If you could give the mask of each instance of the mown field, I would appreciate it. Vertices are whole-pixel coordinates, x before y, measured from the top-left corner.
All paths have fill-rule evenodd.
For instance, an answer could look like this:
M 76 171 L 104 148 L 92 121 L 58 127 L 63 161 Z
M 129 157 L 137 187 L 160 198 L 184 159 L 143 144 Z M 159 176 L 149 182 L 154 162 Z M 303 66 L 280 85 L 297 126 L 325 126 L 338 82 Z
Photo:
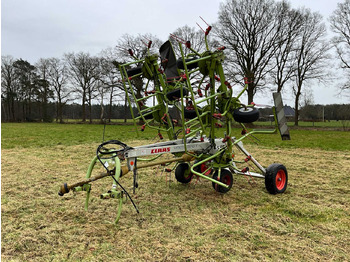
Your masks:
M 85 195 L 81 193 L 70 193 L 62 197 L 57 195 L 60 184 L 75 182 L 84 178 L 90 160 L 94 155 L 97 147 L 102 141 L 103 125 L 13 124 L 4 123 L 1 127 L 1 257 L 3 261 L 242 261 L 350 261 L 350 132 L 314 130 L 291 130 L 292 141 L 281 141 L 278 135 L 256 136 L 260 141 L 258 146 L 254 140 L 247 139 L 245 146 L 265 166 L 275 162 L 284 163 L 288 170 L 289 183 L 286 193 L 279 195 L 268 195 L 262 179 L 251 179 L 241 176 L 235 177 L 233 188 L 225 195 L 213 191 L 211 183 L 202 179 L 184 186 L 176 181 L 173 173 L 167 176 L 156 168 L 141 169 L 139 173 L 139 187 L 133 198 L 140 211 L 136 213 L 130 201 L 125 203 L 119 225 L 111 224 L 116 215 L 116 200 L 99 200 L 99 194 L 110 189 L 112 182 L 109 177 L 93 183 L 89 211 L 84 210 Z M 156 142 L 156 134 L 147 129 L 138 139 L 131 126 L 106 126 L 105 139 L 118 139 L 132 146 Z M 131 194 L 132 190 L 132 178 L 129 174 L 119 180 Z M 235 129 L 238 137 L 240 131 Z

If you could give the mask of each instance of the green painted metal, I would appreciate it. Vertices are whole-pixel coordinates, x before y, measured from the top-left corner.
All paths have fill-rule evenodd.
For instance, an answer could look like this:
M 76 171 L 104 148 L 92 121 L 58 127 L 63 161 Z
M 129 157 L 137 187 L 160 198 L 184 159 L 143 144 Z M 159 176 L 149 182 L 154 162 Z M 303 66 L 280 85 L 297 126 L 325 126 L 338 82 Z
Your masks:
M 182 45 L 179 41 L 179 48 L 181 55 L 184 70 L 180 70 L 180 79 L 172 81 L 172 89 L 165 80 L 166 76 L 160 69 L 153 55 L 148 54 L 144 59 L 138 61 L 142 66 L 148 80 L 153 78 L 155 91 L 152 95 L 157 97 L 158 105 L 153 107 L 140 108 L 138 104 L 136 105 L 140 115 L 133 120 L 142 119 L 149 128 L 166 131 L 170 140 L 174 138 L 174 128 L 164 128 L 164 123 L 159 123 L 159 127 L 151 126 L 155 119 L 147 120 L 143 117 L 153 114 L 158 111 L 170 121 L 168 111 L 168 105 L 173 104 L 179 109 L 182 121 L 182 128 L 184 147 L 184 153 L 194 157 L 196 161 L 191 167 L 191 172 L 200 177 L 204 178 L 228 189 L 228 186 L 204 174 L 212 168 L 218 171 L 218 179 L 220 179 L 221 169 L 224 168 L 237 169 L 234 164 L 236 162 L 233 158 L 234 153 L 233 147 L 247 137 L 256 134 L 273 134 L 277 130 L 252 130 L 241 137 L 237 139 L 232 139 L 232 125 L 234 121 L 232 112 L 237 108 L 242 107 L 252 107 L 255 105 L 244 105 L 240 102 L 240 98 L 248 88 L 247 82 L 241 91 L 234 98 L 232 89 L 226 80 L 222 64 L 224 60 L 224 54 L 222 50 L 210 51 L 206 33 L 205 38 L 206 51 L 201 54 L 187 46 L 191 50 L 191 54 L 185 56 Z M 187 141 L 196 134 L 208 137 L 214 147 L 216 124 L 224 118 L 226 128 L 224 135 L 226 146 L 214 154 L 194 154 L 187 150 Z M 203 75 L 196 87 L 201 90 L 207 78 L 211 86 L 205 89 L 205 97 L 196 99 L 196 93 L 191 82 L 191 75 L 199 71 Z M 132 86 L 125 67 L 133 64 L 131 63 L 122 65 L 121 71 L 124 82 L 129 84 L 124 86 L 132 94 L 135 101 L 143 101 L 148 98 L 141 98 L 137 100 L 133 93 Z M 190 100 L 197 117 L 185 121 L 185 101 Z M 170 90 L 173 90 L 178 87 L 180 91 L 179 104 L 169 101 L 165 95 Z M 206 171 L 201 173 L 195 170 L 203 163 L 210 163 Z M 199 67 L 189 71 L 188 66 L 197 63 Z M 221 116 L 220 120 L 213 117 L 217 112 L 218 108 Z M 184 95 L 183 88 L 186 88 L 188 95 Z M 203 112 L 199 110 L 199 105 L 203 105 L 202 108 Z M 152 72 L 161 72 L 156 75 Z M 241 124 L 243 129 L 246 130 L 245 126 Z M 187 62 L 187 58 L 193 58 Z
M 97 160 L 97 156 L 95 156 L 90 163 L 90 164 L 87 171 L 85 178 L 87 179 L 91 177 L 92 171 L 95 165 Z M 85 210 L 88 211 L 89 200 L 90 198 L 91 186 L 90 189 L 87 191 L 86 192 L 85 206 Z
M 109 160 L 103 160 L 104 164 L 107 162 L 113 163 L 108 165 L 115 165 L 114 169 L 115 169 L 114 179 L 115 177 L 116 181 L 118 181 L 120 177 L 121 173 L 121 167 L 120 160 L 117 156 L 112 159 L 113 160 L 107 159 Z M 78 192 L 81 191 L 86 191 L 85 208 L 86 212 L 88 210 L 89 198 L 90 198 L 91 184 L 86 184 L 82 186 L 74 188 L 74 191 Z M 107 198 L 108 195 L 112 198 L 117 198 L 118 194 L 122 197 L 123 193 L 119 191 L 114 190 L 113 188 L 118 186 L 117 185 L 113 179 L 112 193 L 108 193 L 102 194 L 102 198 Z M 86 174 L 85 178 L 88 179 L 92 176 L 92 172 L 97 162 L 99 162 L 98 158 L 96 155 L 91 161 Z M 117 223 L 120 217 L 122 206 L 122 198 L 118 203 L 116 223 Z
M 155 94 L 151 97 L 155 96 L 159 105 L 152 107 L 147 107 L 142 110 L 138 102 L 146 99 L 146 97 L 142 98 L 137 98 L 133 89 L 132 84 L 130 80 L 140 75 L 140 74 L 134 75 L 136 76 L 129 77 L 127 73 L 126 67 L 131 65 L 134 63 L 127 63 L 119 66 L 119 70 L 120 70 L 126 94 L 133 120 L 136 131 L 137 129 L 137 125 L 136 120 L 141 119 L 145 122 L 145 124 L 148 128 L 155 129 L 166 132 L 169 138 L 169 139 L 173 139 L 175 135 L 173 126 L 172 121 L 169 114 L 168 107 L 163 101 L 166 100 L 164 93 L 160 88 L 166 88 L 166 83 L 163 77 L 158 77 L 159 84 L 154 84 L 155 90 Z M 138 60 L 137 64 L 138 63 L 142 62 L 142 68 L 144 72 L 141 75 L 145 72 L 149 75 L 146 77 L 150 79 L 154 76 L 153 72 L 159 72 L 159 66 L 156 57 L 153 55 L 148 55 L 143 60 Z M 167 125 L 163 123 L 160 123 L 160 127 L 155 127 L 150 125 L 151 121 L 146 121 L 145 116 L 153 114 L 156 110 L 160 118 L 165 116 Z M 140 116 L 136 118 L 133 113 L 131 100 L 129 96 L 129 92 L 135 102 L 136 100 L 136 106 Z M 144 114 L 143 113 L 151 110 L 151 112 Z M 147 83 L 146 87 L 149 85 Z M 168 128 L 165 127 L 168 125 Z
M 225 151 L 225 149 L 218 151 L 217 153 L 212 155 L 208 157 L 203 160 L 199 161 L 192 166 L 191 168 L 191 172 L 196 175 L 206 179 L 217 184 L 226 188 L 228 188 L 229 187 L 225 184 L 221 182 L 209 177 L 205 175 L 205 172 L 201 173 L 196 171 L 195 168 L 201 165 L 202 164 L 207 162 L 218 157 L 221 153 Z
M 90 195 L 91 188 L 91 184 L 85 184 L 82 186 L 80 186 L 73 188 L 74 193 L 75 192 L 80 192 L 84 191 L 87 192 L 86 195 L 85 204 L 84 206 L 86 211 L 88 210 L 88 206 Z
M 181 116 L 181 129 L 184 148 L 184 152 L 174 153 L 177 157 L 186 154 L 194 158 L 189 163 L 191 168 L 187 171 L 225 188 L 230 188 L 219 180 L 223 169 L 227 168 L 232 171 L 240 172 L 234 163 L 245 163 L 234 159 L 234 146 L 242 150 L 240 142 L 246 138 L 255 134 L 273 134 L 277 132 L 278 126 L 275 107 L 273 110 L 276 126 L 273 130 L 252 130 L 237 138 L 233 138 L 232 125 L 234 121 L 233 113 L 235 109 L 242 107 L 254 107 L 254 105 L 244 105 L 239 100 L 248 87 L 247 82 L 237 95 L 233 96 L 233 91 L 224 74 L 223 64 L 225 57 L 222 49 L 210 51 L 207 36 L 212 27 L 208 28 L 204 38 L 206 50 L 202 54 L 185 44 L 191 53 L 186 56 L 183 47 L 184 43 L 178 42 L 184 69 L 177 69 L 178 76 L 168 80 L 159 62 L 158 55 L 151 54 L 148 48 L 145 58 L 139 59 L 133 56 L 134 61 L 125 63 L 118 66 L 136 132 L 139 137 L 137 121 L 142 121 L 147 128 L 166 133 L 169 140 L 178 139 L 169 111 L 169 106 L 174 106 L 178 109 Z M 100 197 L 104 199 L 111 198 L 118 200 L 115 224 L 120 220 L 124 196 L 124 192 L 116 190 L 118 184 L 113 180 L 112 189 Z M 198 153 L 188 151 L 188 144 L 193 137 L 198 135 L 202 140 L 204 136 L 208 138 L 214 151 L 209 150 Z M 137 96 L 134 90 L 132 80 L 142 78 L 146 83 L 143 92 L 150 87 L 155 88 L 142 97 Z M 117 182 L 121 175 L 121 166 L 120 159 L 116 156 L 111 160 L 103 160 L 103 164 L 114 165 L 114 177 Z M 219 149 L 215 149 L 216 127 L 220 123 L 225 123 L 222 133 L 224 146 Z M 91 184 L 86 184 L 73 189 L 77 192 L 86 191 L 85 209 L 87 210 L 90 196 Z M 93 170 L 99 157 L 95 156 L 91 161 L 86 174 L 86 179 L 90 178 Z M 141 65 L 141 73 L 129 76 L 128 69 Z M 185 110 L 194 110 L 196 116 L 191 119 L 185 119 Z M 208 170 L 218 171 L 218 179 L 213 179 L 207 175 Z M 171 92 L 177 90 L 181 97 L 175 98 L 166 96 Z M 158 103 L 153 106 L 147 105 L 147 100 L 154 97 Z M 160 155 L 146 159 L 138 158 L 137 160 L 150 162 L 156 160 Z M 190 78 L 199 74 L 203 74 L 194 85 Z M 204 163 L 207 167 L 204 172 L 198 172 Z M 198 94 L 202 89 L 206 89 L 204 97 Z M 137 108 L 138 116 L 135 116 L 133 108 Z M 178 161 L 171 170 L 175 169 L 179 163 Z M 245 131 L 245 124 L 239 123 Z M 190 107 L 188 101 L 192 101 L 192 105 Z M 193 68 L 194 63 L 199 67 Z M 257 160 L 254 165 L 259 166 Z M 210 84 L 204 88 L 205 83 Z M 265 170 L 260 166 L 260 170 Z
M 118 204 L 117 214 L 116 218 L 114 222 L 115 226 L 117 224 L 120 218 L 122 209 L 123 200 L 123 196 L 122 195 L 119 199 Z

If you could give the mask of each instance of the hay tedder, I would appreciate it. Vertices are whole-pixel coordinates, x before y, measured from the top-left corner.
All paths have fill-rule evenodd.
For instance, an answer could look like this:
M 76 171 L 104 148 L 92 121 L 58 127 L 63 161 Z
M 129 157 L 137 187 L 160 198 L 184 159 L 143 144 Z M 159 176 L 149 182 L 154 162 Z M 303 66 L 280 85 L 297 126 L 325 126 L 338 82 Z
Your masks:
M 209 180 L 216 191 L 220 193 L 226 193 L 231 189 L 233 182 L 233 174 L 245 175 L 251 177 L 264 178 L 267 191 L 272 194 L 282 193 L 286 190 L 288 178 L 285 166 L 275 163 L 265 168 L 244 148 L 242 140 L 255 134 L 271 134 L 279 132 L 283 140 L 290 139 L 280 93 L 273 93 L 275 106 L 272 107 L 276 125 L 273 130 L 265 130 L 255 129 L 248 131 L 245 124 L 255 122 L 259 117 L 259 112 L 255 104 L 245 105 L 241 103 L 239 99 L 248 87 L 249 79 L 245 79 L 245 87 L 234 97 L 231 84 L 226 80 L 223 69 L 224 53 L 224 47 L 211 51 L 207 39 L 212 26 L 208 26 L 204 34 L 206 51 L 200 53 L 191 48 L 191 43 L 172 35 L 178 44 L 182 56 L 177 60 L 170 40 L 166 42 L 160 47 L 159 54 L 153 54 L 149 51 L 152 43 L 148 42 L 148 54 L 142 59 L 137 59 L 133 54 L 133 50 L 128 50 L 134 61 L 119 65 L 119 69 L 135 127 L 139 129 L 136 122 L 142 122 L 141 132 L 148 128 L 158 132 L 159 138 L 163 139 L 162 133 L 167 135 L 167 141 L 134 147 L 129 146 L 118 140 L 107 141 L 98 146 L 96 155 L 91 162 L 84 180 L 73 184 L 63 184 L 60 188 L 58 195 L 62 196 L 70 191 L 86 191 L 86 197 L 85 207 L 87 210 L 91 189 L 91 182 L 108 176 L 113 179 L 112 189 L 105 193 L 100 198 L 116 198 L 119 203 L 115 224 L 119 220 L 123 203 L 128 197 L 134 203 L 125 189 L 118 180 L 129 172 L 133 172 L 133 192 L 138 186 L 138 169 L 154 166 L 162 166 L 170 172 L 174 170 L 176 180 L 182 184 L 190 183 L 194 177 Z M 101 164 L 107 171 L 96 176 L 92 177 L 92 170 L 97 163 Z M 137 78 L 145 82 L 141 95 L 135 91 L 134 85 Z M 234 137 L 232 126 L 234 122 L 238 123 L 242 128 L 241 137 Z M 235 160 L 235 148 L 245 156 L 240 160 Z M 247 167 L 238 168 L 238 164 L 252 163 L 254 172 Z M 178 119 L 171 115 L 170 111 L 177 113 Z M 185 56 L 184 47 L 189 50 L 189 54 Z M 167 153 L 168 158 L 160 158 Z M 171 169 L 164 167 L 173 165 Z M 137 108 L 136 115 L 133 108 Z M 151 105 L 152 98 L 155 102 Z

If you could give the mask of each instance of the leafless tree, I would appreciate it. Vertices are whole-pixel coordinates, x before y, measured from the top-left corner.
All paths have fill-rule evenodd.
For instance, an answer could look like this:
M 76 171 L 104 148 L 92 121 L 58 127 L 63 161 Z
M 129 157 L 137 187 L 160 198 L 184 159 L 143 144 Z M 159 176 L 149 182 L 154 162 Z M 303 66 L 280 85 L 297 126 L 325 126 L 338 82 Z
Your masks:
M 287 10 L 285 13 L 285 20 L 283 21 L 285 25 L 279 33 L 285 35 L 285 41 L 281 42 L 274 54 L 274 58 L 272 61 L 275 65 L 274 69 L 271 71 L 271 75 L 274 81 L 274 84 L 277 85 L 277 92 L 281 92 L 286 82 L 290 81 L 296 70 L 296 61 L 294 52 L 297 50 L 295 45 L 298 40 L 299 33 L 302 27 L 302 21 L 303 21 L 301 12 L 297 10 L 291 9 L 289 4 L 282 2 Z M 283 35 L 279 38 L 283 39 Z
M 95 83 L 99 78 L 99 60 L 97 57 L 93 57 L 88 53 L 81 52 L 76 54 L 74 53 L 69 53 L 64 55 L 69 70 L 69 74 L 73 83 L 77 86 L 76 90 L 80 95 L 82 99 L 82 121 L 85 122 L 86 120 L 86 109 L 85 107 L 87 102 L 89 108 L 89 112 L 90 124 L 92 121 L 92 116 L 91 112 L 92 106 L 92 101 L 94 97 L 95 87 L 96 87 Z
M 15 102 L 17 95 L 17 90 L 18 86 L 16 82 L 16 74 L 14 64 L 14 58 L 10 56 L 1 56 L 1 89 L 2 107 L 5 116 L 5 120 L 15 121 Z
M 157 37 L 151 34 L 147 34 L 135 36 L 125 34 L 119 40 L 115 48 L 117 57 L 115 62 L 115 66 L 121 63 L 135 61 L 135 59 L 140 60 L 144 58 L 148 54 L 159 54 L 158 50 L 162 43 L 162 41 Z M 143 95 L 145 90 L 143 90 L 144 84 L 144 79 L 141 75 L 133 78 L 131 82 L 133 90 L 136 98 L 141 98 Z M 124 92 L 124 103 L 125 114 L 126 116 L 127 104 L 127 90 L 123 90 Z M 137 67 L 141 66 L 141 63 L 137 63 L 133 66 Z M 152 40 L 152 44 L 150 49 L 148 49 L 148 45 Z M 129 50 L 133 52 L 133 56 L 134 57 L 130 56 Z M 124 120 L 126 123 L 126 118 Z
M 57 105 L 56 110 L 56 122 L 63 123 L 63 109 L 66 103 L 70 101 L 70 96 L 72 92 L 71 88 L 69 88 L 68 83 L 68 70 L 66 65 L 62 59 L 56 58 L 51 58 L 47 60 L 49 61 L 49 66 L 48 79 L 54 90 Z
M 38 78 L 36 81 L 36 86 L 37 98 L 40 103 L 40 107 L 42 116 L 40 117 L 42 118 L 44 122 L 48 122 L 52 121 L 52 117 L 48 115 L 48 103 L 51 98 L 53 98 L 53 90 L 48 78 L 49 74 L 50 66 L 49 59 L 40 58 L 38 62 L 35 65 Z
M 191 47 L 195 50 L 200 53 L 205 51 L 205 43 L 204 38 L 205 34 L 203 33 L 201 29 L 197 29 L 194 27 L 190 27 L 186 25 L 184 26 L 179 28 L 175 30 L 172 34 L 183 41 L 190 41 L 191 45 Z M 179 58 L 181 57 L 181 54 L 178 42 L 174 39 L 175 38 L 170 37 L 176 57 Z M 188 54 L 193 52 L 191 50 L 187 48 L 183 48 L 184 55 L 187 56 Z
M 298 125 L 299 109 L 299 102 L 302 92 L 302 88 L 305 83 L 306 82 L 314 80 L 320 81 L 324 80 L 327 75 L 324 69 L 327 65 L 326 63 L 329 58 L 328 52 L 330 48 L 330 44 L 326 40 L 326 28 L 322 20 L 322 16 L 318 13 L 313 13 L 307 9 L 302 9 L 301 11 L 303 15 L 302 24 L 299 36 L 299 40 L 296 44 L 295 58 L 296 62 L 295 85 L 293 87 L 293 92 L 295 96 L 295 125 Z
M 277 2 L 270 0 L 229 0 L 220 6 L 218 23 L 216 33 L 228 49 L 228 64 L 231 68 L 231 76 L 238 82 L 242 81 L 236 77 L 237 75 L 247 78 L 248 83 L 247 95 L 248 93 L 248 103 L 251 103 L 256 92 L 264 87 L 266 77 L 273 68 L 270 62 L 278 48 L 285 42 L 286 36 L 280 32 L 286 29 L 286 18 L 289 11 L 289 6 L 284 2 Z
M 99 80 L 95 82 L 96 89 L 98 94 L 95 98 L 99 103 L 100 105 L 101 110 L 100 117 L 100 123 L 105 123 L 104 109 L 104 105 L 105 95 L 106 95 L 108 91 L 107 90 L 107 86 L 103 84 L 103 83 L 100 78 Z
M 128 34 L 124 34 L 119 40 L 116 46 L 116 51 L 118 58 L 117 62 L 121 62 L 134 61 L 136 57 L 136 59 L 141 59 L 145 57 L 149 53 L 159 54 L 158 50 L 161 44 L 161 42 L 156 36 L 149 34 L 134 36 Z M 135 77 L 132 81 L 135 93 L 136 98 L 141 98 L 143 94 L 143 90 L 142 89 L 144 84 L 142 77 Z M 152 43 L 150 50 L 148 52 L 148 44 L 150 40 Z M 130 56 L 129 51 L 130 49 L 133 53 L 133 57 Z M 139 62 L 134 66 L 142 66 Z
M 125 96 L 120 93 L 124 93 L 124 88 L 121 80 L 121 76 L 115 64 L 117 57 L 111 48 L 103 50 L 100 54 L 100 71 L 101 89 L 102 87 L 106 90 L 101 90 L 100 95 L 107 93 L 109 96 L 109 98 L 108 121 L 111 122 L 112 110 L 114 100 L 115 96 L 121 98 Z M 103 101 L 103 99 L 100 100 Z
M 337 9 L 333 13 L 330 18 L 330 20 L 332 31 L 337 35 L 331 40 L 335 48 L 339 59 L 340 59 L 341 63 L 340 67 L 344 70 L 347 77 L 346 82 L 341 85 L 341 90 L 345 90 L 350 91 L 350 0 L 346 0 L 342 3 L 338 3 Z

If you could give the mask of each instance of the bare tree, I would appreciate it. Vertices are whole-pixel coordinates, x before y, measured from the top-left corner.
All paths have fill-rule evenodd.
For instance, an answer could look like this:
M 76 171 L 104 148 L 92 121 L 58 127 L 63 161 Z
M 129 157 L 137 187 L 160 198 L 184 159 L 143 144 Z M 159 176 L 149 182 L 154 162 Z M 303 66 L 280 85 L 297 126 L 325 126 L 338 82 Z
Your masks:
M 322 16 L 318 13 L 312 13 L 307 8 L 300 11 L 303 13 L 302 26 L 299 36 L 299 41 L 297 42 L 295 56 L 297 64 L 295 76 L 295 85 L 293 86 L 293 90 L 295 97 L 295 125 L 298 125 L 299 109 L 299 102 L 302 92 L 302 88 L 305 82 L 313 80 L 321 81 L 325 79 L 326 75 L 324 68 L 327 66 L 326 62 L 329 58 L 328 52 L 330 48 L 330 44 L 325 40 L 326 34 L 326 28 L 322 20 Z
M 157 37 L 151 34 L 147 34 L 135 36 L 133 36 L 125 33 L 118 42 L 116 46 L 116 53 L 117 57 L 114 63 L 116 67 L 120 63 L 135 61 L 135 59 L 139 60 L 145 58 L 146 55 L 151 54 L 157 54 L 159 53 L 158 49 L 162 43 Z M 143 90 L 144 80 L 142 76 L 134 77 L 131 82 L 133 90 L 136 98 L 141 98 L 143 95 L 145 90 Z M 126 91 L 122 86 L 124 94 L 124 103 L 125 117 L 124 121 L 126 122 L 127 102 L 127 96 Z M 135 67 L 141 66 L 141 63 L 136 63 Z M 148 45 L 152 41 L 151 47 L 152 48 L 148 49 Z M 133 54 L 133 56 L 130 56 L 130 50 Z
M 251 103 L 255 94 L 258 90 L 263 88 L 265 78 L 273 68 L 270 64 L 271 59 L 273 58 L 276 51 L 284 42 L 286 38 L 281 32 L 286 27 L 286 15 L 289 11 L 289 6 L 283 2 L 275 2 L 271 0 L 229 0 L 220 6 L 219 19 L 216 32 L 218 36 L 224 43 L 227 48 L 231 51 L 227 56 L 228 64 L 231 68 L 231 76 L 238 82 L 242 82 L 236 79 L 236 74 L 246 78 L 248 82 L 248 87 L 247 91 L 248 97 L 248 103 Z
M 340 59 L 341 63 L 340 67 L 344 70 L 347 76 L 346 82 L 341 85 L 341 90 L 350 90 L 350 0 L 345 0 L 345 3 L 338 3 L 337 9 L 335 10 L 330 18 L 330 20 L 332 31 L 337 35 L 331 40 L 335 48 L 339 59 Z
M 3 101 L 2 105 L 5 117 L 5 121 L 15 121 L 15 102 L 17 95 L 17 91 L 18 86 L 16 82 L 16 74 L 14 65 L 14 61 L 13 57 L 9 56 L 1 56 L 1 91 L 2 95 L 1 96 Z
M 161 44 L 161 42 L 157 37 L 150 34 L 138 35 L 136 37 L 125 33 L 117 43 L 116 48 L 118 59 L 117 61 L 122 62 L 132 61 L 136 59 L 141 59 L 145 57 L 149 53 L 154 53 L 158 54 L 158 50 Z M 144 84 L 142 77 L 135 77 L 132 82 L 134 89 L 136 98 L 141 98 L 143 94 L 143 90 L 142 89 Z M 148 50 L 148 44 L 150 40 L 152 43 L 150 50 Z M 130 56 L 129 51 L 130 49 L 133 53 L 133 57 Z M 141 66 L 141 64 L 137 62 L 136 66 Z
M 63 109 L 65 104 L 69 101 L 72 90 L 68 86 L 68 71 L 67 67 L 63 61 L 58 58 L 51 58 L 47 61 L 49 61 L 49 67 L 48 78 L 50 83 L 53 87 L 56 98 L 57 107 L 56 108 L 56 122 L 63 123 Z
M 82 99 L 82 121 L 85 122 L 86 120 L 86 105 L 87 103 L 89 108 L 89 112 L 90 124 L 92 121 L 92 101 L 94 97 L 95 86 L 95 82 L 99 79 L 98 72 L 99 74 L 99 59 L 91 56 L 87 53 L 80 52 L 76 54 L 74 53 L 69 53 L 64 55 L 69 70 L 69 74 L 71 78 L 73 83 L 78 87 L 76 90 L 80 95 Z
M 105 123 L 104 110 L 104 104 L 105 96 L 107 92 L 107 86 L 105 86 L 101 80 L 99 80 L 95 82 L 96 89 L 98 94 L 95 98 L 99 103 L 100 105 L 101 110 L 100 117 L 100 123 Z
M 277 92 L 281 92 L 285 84 L 293 77 L 296 70 L 296 61 L 294 52 L 296 51 L 295 45 L 298 40 L 299 33 L 302 27 L 302 14 L 297 10 L 291 9 L 289 3 L 283 3 L 287 10 L 285 14 L 285 19 L 284 21 L 285 25 L 279 33 L 285 35 L 285 41 L 280 44 L 275 52 L 274 57 L 272 61 L 275 65 L 274 69 L 270 72 L 274 82 L 277 86 Z M 283 37 L 281 35 L 281 40 Z
M 186 25 L 184 26 L 179 28 L 175 30 L 172 34 L 173 35 L 180 39 L 184 41 L 190 41 L 191 45 L 191 49 L 192 48 L 198 52 L 204 52 L 206 49 L 204 38 L 205 34 L 199 29 L 198 31 L 196 28 Z M 169 39 L 172 43 L 176 57 L 179 58 L 181 57 L 181 53 L 178 44 L 176 40 L 172 38 Z M 183 51 L 185 56 L 192 52 L 189 48 L 184 48 Z
M 100 75 L 100 79 L 103 85 L 106 90 L 104 92 L 108 93 L 109 97 L 108 120 L 111 123 L 112 109 L 115 96 L 120 98 L 125 97 L 120 94 L 120 91 L 124 92 L 124 88 L 122 83 L 120 74 L 115 64 L 116 56 L 113 51 L 113 50 L 109 48 L 102 51 L 100 55 L 100 71 L 101 71 Z M 102 94 L 102 92 L 99 93 Z
M 127 34 L 124 34 L 119 40 L 116 46 L 116 55 L 119 57 L 121 61 L 133 61 L 135 57 L 137 59 L 141 59 L 145 57 L 148 53 L 148 47 L 149 41 L 152 41 L 151 47 L 149 50 L 150 53 L 158 53 L 158 50 L 162 42 L 159 38 L 151 34 L 147 33 L 142 35 L 135 36 Z M 133 57 L 131 57 L 129 53 L 129 49 L 131 49 L 133 53 Z
M 53 98 L 53 91 L 51 87 L 51 85 L 48 78 L 50 67 L 48 59 L 45 59 L 41 58 L 35 65 L 38 78 L 35 82 L 36 86 L 36 88 L 37 98 L 40 103 L 41 107 L 42 118 L 44 122 L 49 122 L 53 119 L 49 116 L 47 111 L 48 109 L 48 103 L 50 98 Z

